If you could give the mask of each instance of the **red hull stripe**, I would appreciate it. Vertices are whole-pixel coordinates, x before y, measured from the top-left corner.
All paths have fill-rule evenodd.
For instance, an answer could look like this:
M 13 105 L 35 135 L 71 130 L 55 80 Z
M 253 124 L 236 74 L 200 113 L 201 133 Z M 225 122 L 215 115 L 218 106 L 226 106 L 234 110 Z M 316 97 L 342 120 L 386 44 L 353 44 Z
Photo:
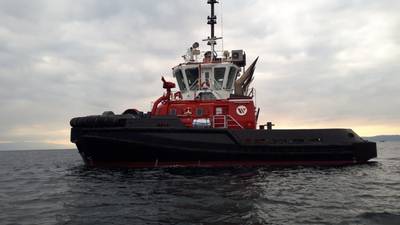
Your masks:
M 141 168 L 163 168 L 186 167 L 200 167 L 209 168 L 228 167 L 245 166 L 243 167 L 266 166 L 296 166 L 300 165 L 305 166 L 330 166 L 349 165 L 363 162 L 359 162 L 350 160 L 344 160 L 340 161 L 200 161 L 197 162 L 193 161 L 167 162 L 160 162 L 156 161 L 152 162 L 115 162 L 93 161 L 87 163 L 91 166 L 118 167 Z

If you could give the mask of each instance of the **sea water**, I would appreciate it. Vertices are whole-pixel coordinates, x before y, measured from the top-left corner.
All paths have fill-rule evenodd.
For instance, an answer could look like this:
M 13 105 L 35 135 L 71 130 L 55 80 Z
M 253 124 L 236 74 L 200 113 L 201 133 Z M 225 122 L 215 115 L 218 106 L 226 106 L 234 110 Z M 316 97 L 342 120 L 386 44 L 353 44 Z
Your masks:
M 122 169 L 88 168 L 84 166 L 77 150 L 7 151 L 0 152 L 0 224 L 98 224 L 249 224 L 400 224 L 400 142 L 378 143 L 378 158 L 367 164 L 341 167 L 273 167 L 210 169 Z

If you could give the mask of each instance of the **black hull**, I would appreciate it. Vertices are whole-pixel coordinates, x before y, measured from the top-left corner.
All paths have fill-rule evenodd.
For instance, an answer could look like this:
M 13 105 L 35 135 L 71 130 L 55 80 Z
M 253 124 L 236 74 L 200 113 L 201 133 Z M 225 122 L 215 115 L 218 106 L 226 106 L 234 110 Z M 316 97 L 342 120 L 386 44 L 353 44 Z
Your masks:
M 375 143 L 362 140 L 352 130 L 342 129 L 298 130 L 244 130 L 177 128 L 166 128 L 162 127 L 154 128 L 111 127 L 107 128 L 71 128 L 71 141 L 75 143 L 83 159 L 87 165 L 94 166 L 150 167 L 174 167 L 178 166 L 199 167 L 282 165 L 344 165 L 360 163 L 364 163 L 377 156 Z

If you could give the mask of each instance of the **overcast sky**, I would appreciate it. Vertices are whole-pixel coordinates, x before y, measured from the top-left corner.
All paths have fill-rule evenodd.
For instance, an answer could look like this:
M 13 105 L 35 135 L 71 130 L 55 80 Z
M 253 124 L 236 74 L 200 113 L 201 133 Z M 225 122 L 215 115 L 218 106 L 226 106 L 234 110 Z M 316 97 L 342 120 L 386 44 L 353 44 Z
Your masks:
M 0 0 L 0 144 L 24 143 L 28 146 L 36 144 L 58 144 L 69 147 L 69 121 L 72 117 L 100 113 L 109 110 L 119 113 L 128 108 L 150 109 L 150 103 L 162 94 L 160 78 L 163 75 L 172 79 L 171 68 L 182 61 L 181 56 L 193 42 L 199 41 L 209 35 L 209 28 L 206 24 L 209 7 L 204 0 L 82 0 L 78 1 L 62 0 Z M 400 133 L 400 0 L 281 0 L 277 1 L 261 0 L 224 0 L 222 5 L 224 44 L 224 49 L 245 49 L 249 61 L 260 56 L 255 75 L 254 85 L 257 89 L 257 104 L 261 109 L 260 122 L 273 121 L 277 128 L 321 128 L 337 127 L 352 128 L 361 135 L 390 134 Z M 221 35 L 221 3 L 217 8 L 218 21 L 217 34 Z

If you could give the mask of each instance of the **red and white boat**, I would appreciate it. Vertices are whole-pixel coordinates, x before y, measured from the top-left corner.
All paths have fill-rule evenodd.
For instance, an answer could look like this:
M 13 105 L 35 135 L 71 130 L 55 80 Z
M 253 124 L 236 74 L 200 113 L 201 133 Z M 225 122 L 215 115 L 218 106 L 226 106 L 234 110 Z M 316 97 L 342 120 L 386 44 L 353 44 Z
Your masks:
M 219 38 L 214 35 L 214 27 L 217 18 L 214 13 L 214 4 L 219 3 L 215 0 L 207 0 L 211 7 L 211 14 L 208 18 L 208 23 L 211 27 L 211 35 L 205 40 L 210 47 L 209 51 L 201 52 L 198 43 L 194 43 L 188 50 L 183 62 L 173 68 L 172 72 L 179 90 L 174 90 L 177 85 L 162 78 L 163 88 L 167 91 L 154 102 L 151 112 L 145 113 L 135 109 L 129 109 L 120 115 L 108 112 L 95 116 L 78 117 L 71 120 L 71 141 L 75 143 L 85 163 L 92 165 L 143 167 L 170 167 L 181 166 L 200 167 L 286 165 L 339 165 L 363 163 L 377 156 L 376 144 L 362 139 L 350 129 L 318 129 L 286 130 L 272 129 L 273 124 L 269 122 L 257 128 L 259 110 L 254 104 L 255 90 L 251 86 L 258 57 L 246 68 L 246 53 L 242 50 L 218 52 L 214 48 Z

